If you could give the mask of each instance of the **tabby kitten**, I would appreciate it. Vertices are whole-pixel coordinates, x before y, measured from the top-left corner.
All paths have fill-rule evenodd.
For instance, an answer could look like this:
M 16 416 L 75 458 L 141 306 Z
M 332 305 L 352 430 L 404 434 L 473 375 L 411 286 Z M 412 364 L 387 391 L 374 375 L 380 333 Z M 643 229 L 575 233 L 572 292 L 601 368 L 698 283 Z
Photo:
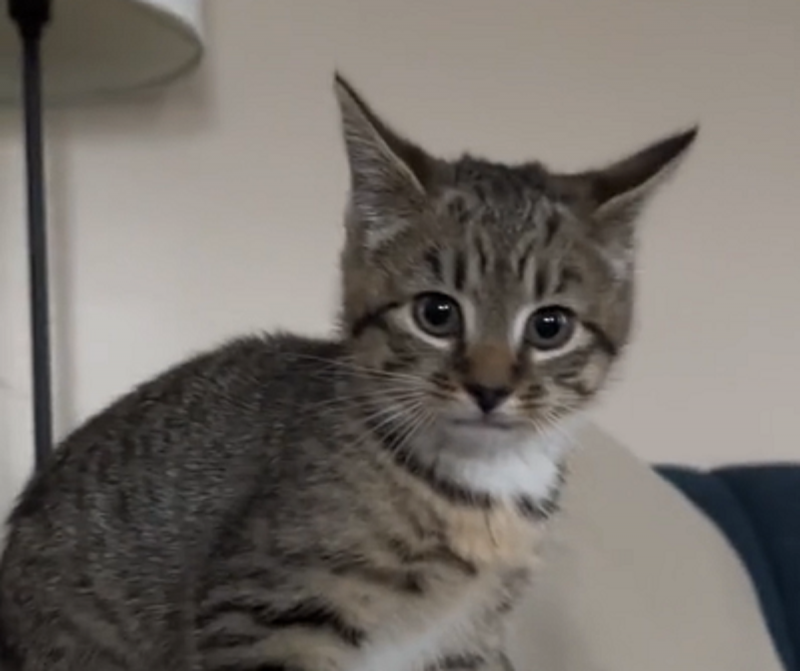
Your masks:
M 628 339 L 632 307 L 634 220 L 655 186 L 693 141 L 695 130 L 672 136 L 602 170 L 557 175 L 538 164 L 502 165 L 466 155 L 452 162 L 432 157 L 391 130 L 341 77 L 335 78 L 352 181 L 341 267 L 344 294 L 338 338 L 319 340 L 283 334 L 240 339 L 177 366 L 117 401 L 65 439 L 43 471 L 30 480 L 9 520 L 9 538 L 0 569 L 0 618 L 5 669 L 27 671 L 317 671 L 506 670 L 502 624 L 531 573 L 544 521 L 555 507 L 562 481 L 569 423 L 595 397 Z

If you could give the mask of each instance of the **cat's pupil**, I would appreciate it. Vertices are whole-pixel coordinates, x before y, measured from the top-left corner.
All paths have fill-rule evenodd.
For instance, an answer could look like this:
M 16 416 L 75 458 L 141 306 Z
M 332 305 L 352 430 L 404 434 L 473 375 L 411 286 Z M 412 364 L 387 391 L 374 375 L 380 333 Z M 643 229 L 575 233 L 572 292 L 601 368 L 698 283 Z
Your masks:
M 431 300 L 426 304 L 425 311 L 425 318 L 431 325 L 439 327 L 447 324 L 453 318 L 453 305 L 443 301 Z
M 540 315 L 536 317 L 536 326 L 537 334 L 544 340 L 550 340 L 557 337 L 563 327 L 564 321 L 562 313 L 551 312 Z
M 446 295 L 432 292 L 423 294 L 417 297 L 414 306 L 414 316 L 418 326 L 424 331 L 430 335 L 442 338 L 449 338 L 459 335 L 461 328 L 461 314 L 459 306 L 454 299 Z

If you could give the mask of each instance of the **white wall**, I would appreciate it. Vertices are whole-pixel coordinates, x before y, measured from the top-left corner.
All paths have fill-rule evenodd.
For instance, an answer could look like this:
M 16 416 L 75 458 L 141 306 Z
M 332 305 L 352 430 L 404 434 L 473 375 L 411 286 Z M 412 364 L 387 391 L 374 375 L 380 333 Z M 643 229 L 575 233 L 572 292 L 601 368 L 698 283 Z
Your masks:
M 800 453 L 800 425 L 793 417 L 798 407 L 800 282 L 800 5 L 794 0 L 389 0 L 376 1 L 218 0 L 208 3 L 210 47 L 202 74 L 155 99 L 54 113 L 49 116 L 49 136 L 59 434 L 128 388 L 193 351 L 240 332 L 279 325 L 306 332 L 325 332 L 335 309 L 335 266 L 346 177 L 329 77 L 338 65 L 397 126 L 436 152 L 454 153 L 468 147 L 497 159 L 539 158 L 566 169 L 608 159 L 699 119 L 703 135 L 675 181 L 655 203 L 644 231 L 639 338 L 623 375 L 597 413 L 598 420 L 646 458 L 711 463 L 733 460 L 796 458 Z M 7 499 L 30 467 L 28 323 L 20 151 L 16 112 L 2 111 L 0 126 L 0 492 Z

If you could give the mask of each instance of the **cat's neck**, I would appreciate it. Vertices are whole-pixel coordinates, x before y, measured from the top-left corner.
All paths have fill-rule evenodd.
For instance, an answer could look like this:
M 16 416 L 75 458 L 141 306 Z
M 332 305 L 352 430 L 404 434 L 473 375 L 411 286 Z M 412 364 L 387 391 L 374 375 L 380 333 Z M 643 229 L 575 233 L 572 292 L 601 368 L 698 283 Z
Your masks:
M 454 434 L 445 430 L 429 429 L 404 442 L 389 431 L 377 429 L 381 442 L 394 457 L 397 464 L 415 474 L 441 495 L 453 500 L 490 506 L 494 503 L 522 504 L 538 515 L 546 515 L 558 496 L 563 481 L 564 463 L 573 445 L 571 426 L 563 425 L 549 432 L 499 432 L 495 435 L 477 431 Z

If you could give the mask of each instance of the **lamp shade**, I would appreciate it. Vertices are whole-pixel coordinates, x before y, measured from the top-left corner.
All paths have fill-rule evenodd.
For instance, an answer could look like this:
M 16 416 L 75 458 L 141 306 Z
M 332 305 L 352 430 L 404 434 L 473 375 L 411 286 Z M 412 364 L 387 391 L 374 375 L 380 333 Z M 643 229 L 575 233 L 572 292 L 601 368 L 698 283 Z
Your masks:
M 201 0 L 52 0 L 50 21 L 45 30 L 42 41 L 43 95 L 45 103 L 54 104 L 108 97 L 119 93 L 150 88 L 166 83 L 194 68 L 201 58 L 203 32 Z M 14 102 L 20 98 L 20 40 L 15 26 L 6 13 L 0 17 L 0 102 Z

